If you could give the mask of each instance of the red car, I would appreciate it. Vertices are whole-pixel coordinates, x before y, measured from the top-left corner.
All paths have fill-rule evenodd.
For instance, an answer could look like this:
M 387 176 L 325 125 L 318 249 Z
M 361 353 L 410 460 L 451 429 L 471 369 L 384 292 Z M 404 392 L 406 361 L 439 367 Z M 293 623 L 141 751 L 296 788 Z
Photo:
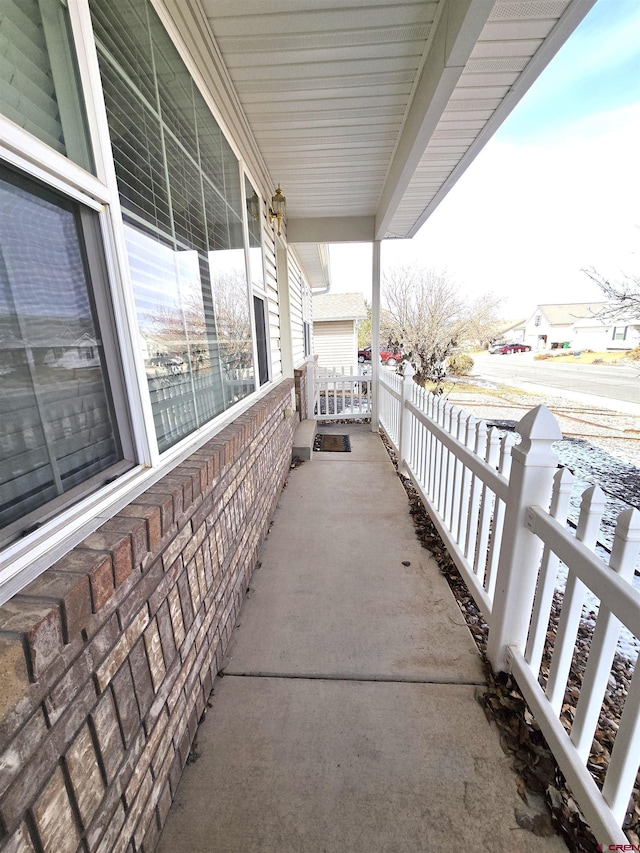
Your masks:
M 399 350 L 380 350 L 380 359 L 382 363 L 391 366 L 393 366 L 402 360 L 404 354 Z M 371 362 L 371 346 L 368 346 L 358 351 L 358 363 Z
M 518 343 L 508 343 L 510 344 L 505 344 L 496 348 L 491 348 L 490 351 L 493 354 L 509 354 L 521 352 L 527 352 L 531 351 L 531 346 Z

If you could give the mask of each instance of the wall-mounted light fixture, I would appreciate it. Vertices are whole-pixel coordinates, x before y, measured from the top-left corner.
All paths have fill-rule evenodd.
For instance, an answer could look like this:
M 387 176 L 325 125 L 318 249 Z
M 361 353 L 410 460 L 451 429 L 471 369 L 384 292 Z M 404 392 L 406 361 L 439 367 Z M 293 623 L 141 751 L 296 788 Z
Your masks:
M 278 236 L 281 236 L 281 227 L 282 221 L 286 214 L 286 199 L 281 189 L 279 183 L 271 202 L 271 206 L 269 209 L 269 220 L 271 223 L 275 219 L 277 219 L 277 232 Z

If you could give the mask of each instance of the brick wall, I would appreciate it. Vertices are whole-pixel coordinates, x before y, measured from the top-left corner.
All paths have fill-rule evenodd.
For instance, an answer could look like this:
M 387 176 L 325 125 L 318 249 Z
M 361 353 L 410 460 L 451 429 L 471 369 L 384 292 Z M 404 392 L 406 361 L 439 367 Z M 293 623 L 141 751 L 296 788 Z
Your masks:
M 306 364 L 300 368 L 294 369 L 294 377 L 296 404 L 296 409 L 300 415 L 300 419 L 303 420 L 314 417 L 314 412 L 309 412 L 308 399 L 308 384 L 309 376 L 308 365 Z M 315 358 L 315 364 L 317 367 L 317 355 Z M 310 376 L 314 375 L 313 369 Z
M 308 407 L 307 402 L 307 370 L 306 365 L 302 368 L 294 369 L 294 377 L 296 404 L 296 409 L 300 416 L 300 420 L 304 420 L 309 417 L 307 411 Z
M 293 382 L 288 379 L 88 538 L 0 610 L 0 850 L 15 853 L 73 853 L 153 851 L 203 713 L 289 467 L 294 419 L 285 417 Z

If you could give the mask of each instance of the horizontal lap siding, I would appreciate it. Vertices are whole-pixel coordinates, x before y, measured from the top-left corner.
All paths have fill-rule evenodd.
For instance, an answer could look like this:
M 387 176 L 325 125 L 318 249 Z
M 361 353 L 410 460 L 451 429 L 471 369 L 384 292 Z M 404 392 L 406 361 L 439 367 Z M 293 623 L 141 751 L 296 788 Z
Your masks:
M 291 315 L 291 341 L 293 349 L 293 363 L 297 368 L 304 360 L 304 328 L 303 323 L 306 319 L 304 300 L 307 287 L 300 268 L 290 254 L 289 259 L 289 300 Z
M 0 610 L 0 806 L 0 850 L 114 850 L 153 851 L 202 716 L 290 464 L 294 419 L 285 416 L 294 382 L 286 380 L 75 548 Z
M 270 347 L 272 378 L 277 380 L 282 374 L 282 362 L 280 344 L 281 333 L 279 299 L 276 269 L 275 242 L 272 228 L 264 228 L 265 283 L 267 300 L 266 311 L 267 332 L 269 337 Z
M 335 369 L 347 372 L 356 371 L 357 365 L 357 353 L 354 321 L 328 321 L 314 323 L 314 338 L 315 352 L 318 356 L 318 365 L 331 371 Z

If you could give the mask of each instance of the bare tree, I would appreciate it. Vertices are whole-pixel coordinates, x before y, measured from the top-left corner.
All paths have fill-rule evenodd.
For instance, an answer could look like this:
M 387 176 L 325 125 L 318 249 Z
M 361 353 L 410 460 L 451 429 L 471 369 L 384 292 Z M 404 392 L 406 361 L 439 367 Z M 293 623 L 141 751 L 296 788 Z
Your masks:
M 179 356 L 190 361 L 193 370 L 208 368 L 219 358 L 227 370 L 242 369 L 250 366 L 252 354 L 251 330 L 246 278 L 242 272 L 231 271 L 212 275 L 211 289 L 203 289 L 198 279 L 188 282 L 171 302 L 161 303 L 146 312 L 143 318 L 143 330 L 147 338 L 153 340 L 163 351 L 150 354 Z
M 454 282 L 447 273 L 415 266 L 390 269 L 384 276 L 383 288 L 385 307 L 381 320 L 381 339 L 401 348 L 412 363 L 416 371 L 416 381 L 423 385 L 428 381 L 435 381 L 438 392 L 445 376 L 444 365 L 446 358 L 458 350 L 462 344 L 488 339 L 493 333 L 497 320 L 496 314 L 498 303 L 495 297 L 488 294 L 472 302 L 465 300 Z
M 608 304 L 595 313 L 595 316 L 605 322 L 615 320 L 640 317 L 640 276 L 634 276 L 624 275 L 620 281 L 611 282 L 592 267 L 582 270 L 599 288 L 607 300 Z
M 357 321 L 357 326 L 358 348 L 361 349 L 368 345 L 370 345 L 372 341 L 372 303 L 365 299 L 365 304 L 367 313 L 366 318 Z

